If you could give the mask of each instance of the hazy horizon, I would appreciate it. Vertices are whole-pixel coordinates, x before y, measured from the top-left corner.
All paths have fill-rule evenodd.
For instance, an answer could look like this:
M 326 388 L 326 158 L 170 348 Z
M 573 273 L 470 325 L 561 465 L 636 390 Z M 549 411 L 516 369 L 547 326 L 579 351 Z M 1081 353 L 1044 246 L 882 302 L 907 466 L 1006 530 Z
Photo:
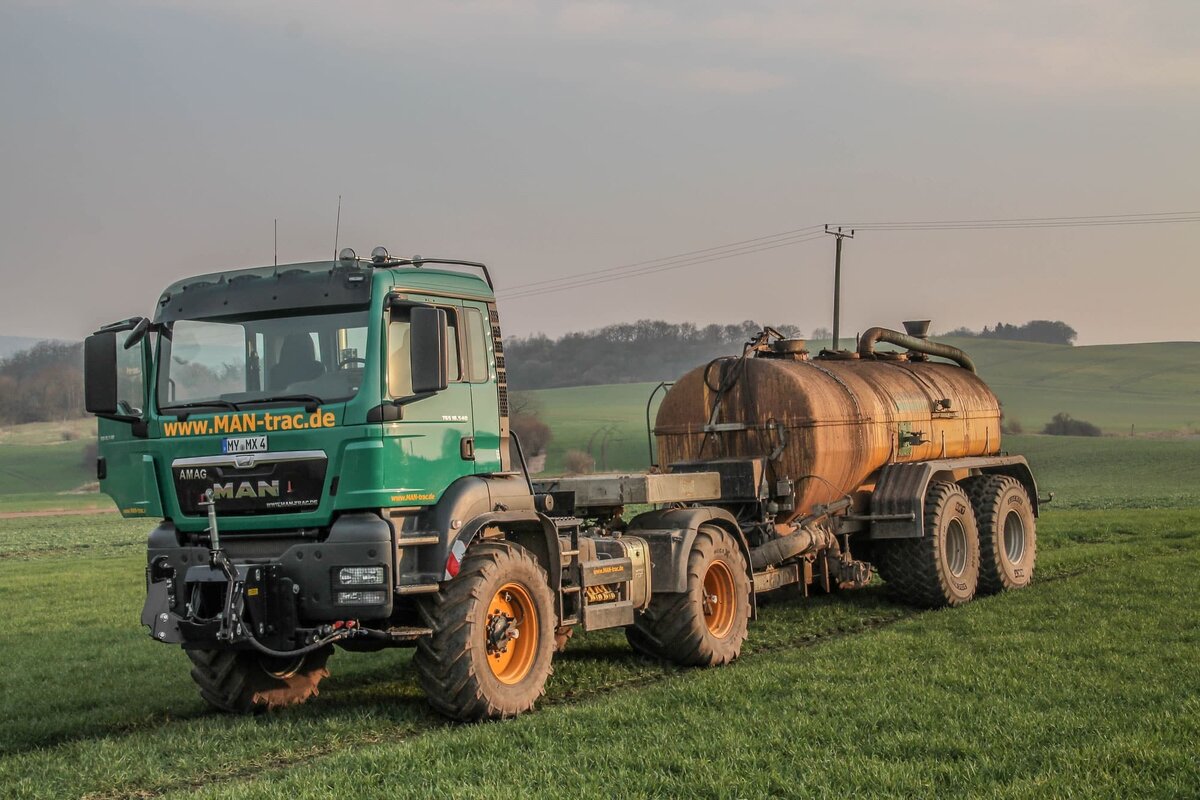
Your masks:
M 540 2 L 489 0 L 427 4 L 289 2 L 152 4 L 130 0 L 102 4 L 14 2 L 0 8 L 0 149 L 5 176 L 0 193 L 0 335 L 79 339 L 103 322 L 149 311 L 164 285 L 191 274 L 271 263 L 277 217 L 280 263 L 326 259 L 332 254 L 337 197 L 342 196 L 340 245 L 487 261 L 496 276 L 506 334 L 561 333 L 651 317 L 676 322 L 789 322 L 806 331 L 831 325 L 833 237 L 570 291 L 505 299 L 506 288 L 824 224 L 1154 213 L 1200 209 L 1200 6 L 1180 0 L 1133 8 L 1114 0 L 956 4 L 911 0 L 870 8 L 801 3 Z M 1200 340 L 1193 299 L 1200 293 L 1200 223 L 1073 228 L 859 232 L 844 253 L 843 333 L 930 317 L 935 331 L 1054 318 L 1076 327 L 1079 344 Z

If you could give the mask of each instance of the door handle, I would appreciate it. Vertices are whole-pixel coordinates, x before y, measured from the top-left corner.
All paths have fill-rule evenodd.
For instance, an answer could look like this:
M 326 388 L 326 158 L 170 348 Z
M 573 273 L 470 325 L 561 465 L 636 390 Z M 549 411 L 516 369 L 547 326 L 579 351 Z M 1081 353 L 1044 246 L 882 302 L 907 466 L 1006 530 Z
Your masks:
M 463 460 L 471 461 L 475 460 L 475 441 L 473 436 L 468 437 L 462 437 L 460 440 L 460 455 Z

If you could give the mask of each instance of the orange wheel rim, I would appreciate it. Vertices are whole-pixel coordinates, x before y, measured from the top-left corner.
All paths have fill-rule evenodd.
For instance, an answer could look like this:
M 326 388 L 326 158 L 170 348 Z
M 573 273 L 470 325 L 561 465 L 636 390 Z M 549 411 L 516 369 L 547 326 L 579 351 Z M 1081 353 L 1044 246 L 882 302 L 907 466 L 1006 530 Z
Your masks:
M 724 561 L 714 560 L 704 574 L 702 606 L 705 623 L 711 635 L 717 638 L 723 638 L 728 635 L 733 627 L 735 619 L 736 594 L 733 575 L 728 565 Z
M 502 586 L 495 594 L 488 605 L 485 629 L 487 663 L 493 675 L 504 684 L 516 684 L 526 677 L 532 669 L 538 645 L 538 621 L 537 612 L 529 592 L 520 584 L 511 582 Z

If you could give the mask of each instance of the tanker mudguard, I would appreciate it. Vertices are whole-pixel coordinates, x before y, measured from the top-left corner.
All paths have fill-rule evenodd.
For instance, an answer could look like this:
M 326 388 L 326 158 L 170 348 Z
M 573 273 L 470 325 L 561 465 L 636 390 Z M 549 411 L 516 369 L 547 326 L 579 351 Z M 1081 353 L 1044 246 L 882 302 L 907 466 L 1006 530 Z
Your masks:
M 639 515 L 631 520 L 627 529 L 630 533 L 646 540 L 650 547 L 652 587 L 653 592 L 682 592 L 687 590 L 687 562 L 698 528 L 709 522 L 727 530 L 734 535 L 745 558 L 748 575 L 753 583 L 749 549 L 743 533 L 735 518 L 726 510 L 714 507 L 702 506 L 650 511 Z M 753 588 L 751 597 L 753 610 Z
M 1028 493 L 1034 515 L 1038 516 L 1038 499 L 1036 483 L 1025 458 L 1021 456 L 983 456 L 888 464 L 880 469 L 871 502 L 871 515 L 893 517 L 891 519 L 872 522 L 869 535 L 871 539 L 921 538 L 924 534 L 924 502 L 929 483 L 941 479 L 956 481 L 969 475 L 997 474 L 1010 476 L 1020 481 Z

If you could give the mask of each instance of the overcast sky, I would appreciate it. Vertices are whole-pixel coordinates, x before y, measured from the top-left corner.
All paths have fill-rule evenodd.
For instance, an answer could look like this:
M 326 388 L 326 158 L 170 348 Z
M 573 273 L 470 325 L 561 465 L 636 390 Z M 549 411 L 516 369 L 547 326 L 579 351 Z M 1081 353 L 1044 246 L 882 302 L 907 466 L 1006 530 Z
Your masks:
M 487 261 L 503 287 L 660 257 L 821 223 L 1118 214 L 1200 210 L 1200 2 L 894 0 L 890 2 L 335 2 L 215 0 L 193 3 L 6 1 L 0 11 L 0 334 L 76 338 L 103 322 L 149 311 L 163 286 L 187 274 L 272 263 L 272 220 L 278 217 L 280 262 L 325 259 L 332 253 L 337 196 L 342 195 L 341 245 Z M 1038 318 L 1063 319 L 1080 330 L 1080 343 L 1200 339 L 1200 223 L 1037 230 L 864 232 L 845 247 L 844 331 L 928 316 L 937 330 Z M 744 320 L 829 327 L 833 242 L 826 239 L 644 277 L 501 302 L 507 334 L 552 333 L 647 317 L 703 323 Z

